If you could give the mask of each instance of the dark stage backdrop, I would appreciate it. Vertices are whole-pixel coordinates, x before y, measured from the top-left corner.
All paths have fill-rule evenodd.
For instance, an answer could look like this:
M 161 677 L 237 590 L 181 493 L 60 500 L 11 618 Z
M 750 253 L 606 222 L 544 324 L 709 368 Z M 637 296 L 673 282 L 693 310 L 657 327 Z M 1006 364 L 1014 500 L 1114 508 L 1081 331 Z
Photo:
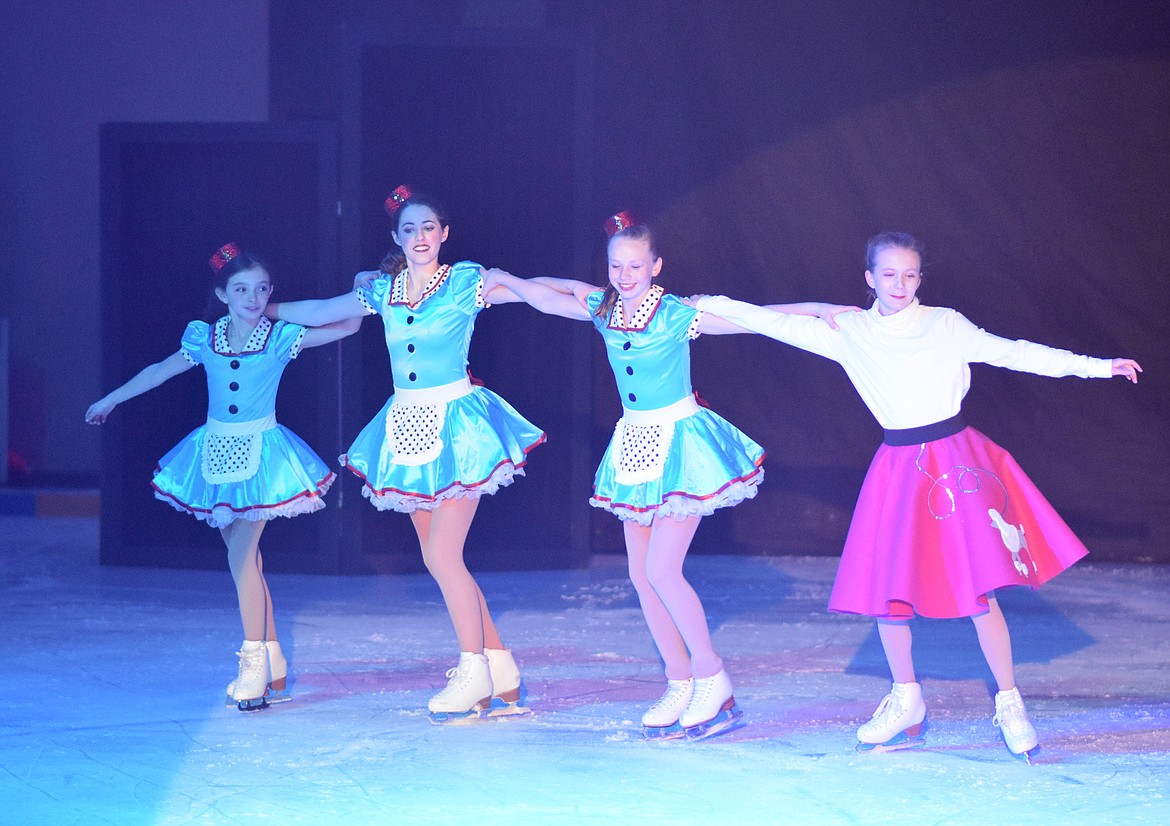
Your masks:
M 483 5 L 361 1 L 329 7 L 272 4 L 272 117 L 358 119 L 342 112 L 359 60 L 345 46 L 346 32 L 384 32 L 382 131 L 372 149 L 385 155 L 368 180 L 346 169 L 371 200 L 418 168 L 443 176 L 452 163 L 483 197 L 502 187 L 512 196 L 468 220 L 458 210 L 477 206 L 477 198 L 437 185 L 457 209 L 452 243 L 485 226 L 519 250 L 492 262 L 513 266 L 525 255 L 556 255 L 561 248 L 547 215 L 577 223 L 596 263 L 582 272 L 602 277 L 600 220 L 617 209 L 631 207 L 658 226 L 666 259 L 662 283 L 677 293 L 720 292 L 768 302 L 811 298 L 864 302 L 861 256 L 866 238 L 881 229 L 904 228 L 921 234 L 929 247 L 923 301 L 954 306 L 993 332 L 1104 356 L 1133 355 L 1147 368 L 1141 383 L 1045 379 L 977 366 L 967 408 L 973 422 L 1012 452 L 1099 558 L 1170 561 L 1170 489 L 1162 482 L 1170 459 L 1170 288 L 1170 152 L 1170 6 L 1136 0 L 1090 0 L 1075 4 L 893 0 L 870 4 L 796 0 L 708 4 L 636 0 L 618 6 L 551 0 L 530 5 L 529 29 L 476 29 L 467 11 Z M 694 383 L 711 404 L 768 448 L 767 477 L 758 499 L 709 519 L 696 538 L 696 552 L 837 554 L 879 431 L 836 366 L 762 339 L 701 338 L 694 346 Z M 579 203 L 567 206 L 531 129 L 558 156 L 555 132 L 564 110 L 530 94 L 556 85 L 556 77 L 520 78 L 505 133 L 520 138 L 515 150 L 465 126 L 487 106 L 443 78 L 463 78 L 476 89 L 507 79 L 508 52 L 552 38 L 577 44 L 587 56 L 587 144 L 596 160 Z M 523 409 L 526 386 L 568 399 L 572 374 L 542 359 L 488 379 L 519 382 L 512 397 Z M 596 462 L 618 409 L 607 367 L 595 358 L 588 457 Z M 594 551 L 622 550 L 617 521 L 600 513 L 590 519 Z M 500 50 L 427 51 L 439 31 L 447 38 L 493 38 Z M 513 219 L 517 202 L 544 214 L 537 227 Z M 365 239 L 362 257 L 372 264 L 381 246 Z M 474 155 L 481 140 L 492 142 L 491 160 Z M 476 245 L 465 254 L 487 259 L 494 248 Z M 408 75 L 426 89 L 395 82 Z M 577 469 L 587 484 L 593 467 Z
M 1049 379 L 976 364 L 964 408 L 969 422 L 1008 449 L 1098 559 L 1170 560 L 1170 494 L 1163 480 L 1170 457 L 1170 290 L 1165 274 L 1170 251 L 1170 156 L 1165 150 L 1170 108 L 1154 103 L 1170 97 L 1170 59 L 1111 59 L 1018 66 L 902 95 L 848 112 L 742 159 L 695 191 L 663 204 L 657 219 L 665 231 L 671 278 L 682 292 L 721 292 L 766 304 L 817 298 L 868 305 L 863 277 L 865 240 L 880 228 L 907 229 L 926 241 L 922 303 L 954 307 L 988 331 L 1101 357 L 1133 356 L 1147 369 L 1136 387 L 1122 380 Z M 882 434 L 837 365 L 759 337 L 734 336 L 697 341 L 693 373 L 704 395 L 768 448 L 767 479 L 757 501 L 735 510 L 731 547 L 811 553 L 839 550 L 865 470 Z M 692 230 L 710 225 L 711 204 L 733 204 L 736 225 L 750 229 L 727 236 Z
M 231 240 L 263 257 L 272 276 L 276 299 L 338 292 L 337 168 L 335 127 L 327 124 L 109 124 L 102 129 L 102 253 L 103 387 L 112 390 L 146 366 L 177 351 L 186 322 L 203 317 L 211 294 L 208 258 L 219 246 Z M 156 461 L 182 437 L 206 420 L 206 376 L 196 367 L 144 395 L 120 405 L 102 430 L 101 560 L 103 564 L 224 568 L 225 549 L 217 531 L 153 498 L 150 480 Z M 341 344 L 305 350 L 285 371 L 278 401 L 277 416 L 331 463 L 340 450 L 338 375 Z M 267 570 L 334 573 L 341 569 L 338 529 L 339 495 L 335 489 L 327 498 L 328 506 L 315 514 L 269 522 L 262 541 Z

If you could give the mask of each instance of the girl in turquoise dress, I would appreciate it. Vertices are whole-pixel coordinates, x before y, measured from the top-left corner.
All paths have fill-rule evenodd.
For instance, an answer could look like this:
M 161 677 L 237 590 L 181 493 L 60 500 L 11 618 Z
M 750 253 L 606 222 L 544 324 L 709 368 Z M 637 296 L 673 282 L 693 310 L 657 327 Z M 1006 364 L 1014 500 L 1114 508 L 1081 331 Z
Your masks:
M 254 256 L 228 243 L 211 258 L 215 299 L 227 306 L 228 313 L 214 322 L 190 321 L 176 353 L 148 367 L 87 409 L 86 422 L 101 425 L 118 404 L 141 394 L 199 364 L 205 368 L 208 382 L 208 422 L 190 433 L 158 462 L 152 483 L 157 498 L 219 529 L 228 549 L 229 564 L 236 586 L 244 634 L 237 679 L 229 686 L 228 695 L 243 710 L 261 709 L 270 701 L 286 699 L 287 664 L 277 640 L 270 593 L 264 577 L 259 542 L 266 520 L 312 512 L 324 507 L 323 497 L 336 475 L 295 433 L 276 422 L 275 405 L 278 386 L 285 367 L 305 349 L 333 342 L 357 330 L 358 321 L 347 321 L 314 329 L 279 321 L 272 323 L 263 315 L 273 288 L 269 274 Z
M 471 261 L 441 266 L 438 253 L 450 230 L 442 208 L 433 199 L 399 186 L 385 203 L 394 224 L 392 236 L 399 250 L 385 260 L 381 271 L 358 274 L 354 291 L 331 299 L 270 305 L 274 317 L 316 325 L 375 314 L 382 318 L 394 381 L 393 395 L 357 437 L 340 462 L 363 481 L 363 493 L 377 509 L 409 513 L 420 543 L 424 561 L 440 588 L 460 646 L 459 664 L 448 672 L 448 685 L 427 704 L 435 723 L 487 714 L 520 713 L 520 674 L 510 651 L 504 646 L 481 591 L 463 560 L 464 543 L 481 496 L 494 493 L 523 474 L 528 453 L 544 441 L 544 433 L 526 420 L 500 396 L 468 379 L 468 351 L 477 314 L 492 304 L 519 300 Z
M 652 636 L 666 667 L 667 691 L 642 717 L 646 737 L 704 737 L 735 727 L 741 718 L 722 659 L 714 650 L 702 604 L 683 574 L 683 561 L 702 517 L 755 496 L 763 475 L 764 450 L 722 417 L 698 403 L 691 386 L 689 343 L 701 333 L 719 334 L 747 332 L 712 316 L 705 316 L 653 283 L 663 265 L 651 229 L 623 211 L 607 220 L 609 286 L 603 291 L 582 282 L 545 278 L 524 280 L 491 270 L 501 284 L 542 312 L 592 322 L 604 342 L 624 411 L 595 476 L 591 505 L 613 512 L 623 523 L 630 575 Z M 785 305 L 788 312 L 833 317 L 838 307 L 811 305 Z

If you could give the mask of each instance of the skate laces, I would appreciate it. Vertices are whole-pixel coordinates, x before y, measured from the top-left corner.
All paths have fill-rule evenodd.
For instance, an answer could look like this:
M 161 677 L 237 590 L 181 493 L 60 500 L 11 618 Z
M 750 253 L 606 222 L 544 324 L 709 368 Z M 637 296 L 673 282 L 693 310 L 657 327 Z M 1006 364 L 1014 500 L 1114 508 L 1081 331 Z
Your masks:
M 701 679 L 695 679 L 691 702 L 700 705 L 706 701 L 715 689 L 716 680 L 713 678 L 705 678 Z
M 685 680 L 669 681 L 667 691 L 649 708 L 648 714 L 666 710 L 678 705 L 685 695 L 689 693 L 693 696 L 692 690 L 694 682 Z
M 435 698 L 436 700 L 458 691 L 462 686 L 470 681 L 472 675 L 470 669 L 466 669 L 460 670 L 459 665 L 451 668 L 445 673 L 448 683 Z
M 895 705 L 896 698 L 892 692 L 884 697 L 870 719 L 876 720 L 884 716 L 893 704 Z M 900 704 L 890 711 L 890 716 L 896 716 L 899 712 Z
M 992 721 L 994 725 L 1012 729 L 1022 726 L 1026 720 L 1022 702 L 1017 700 L 1012 696 L 1001 701 L 997 701 L 996 712 Z
M 262 671 L 263 661 L 263 649 L 256 652 L 248 652 L 242 649 L 236 652 L 240 660 L 238 676 L 237 680 L 259 675 Z

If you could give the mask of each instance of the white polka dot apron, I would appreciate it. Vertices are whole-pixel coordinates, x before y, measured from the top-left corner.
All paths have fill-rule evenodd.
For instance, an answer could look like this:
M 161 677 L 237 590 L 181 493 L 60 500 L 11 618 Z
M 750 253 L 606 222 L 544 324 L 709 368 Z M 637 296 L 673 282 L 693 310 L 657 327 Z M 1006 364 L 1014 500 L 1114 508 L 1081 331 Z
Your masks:
M 275 412 L 266 417 L 245 422 L 231 423 L 208 418 L 201 458 L 201 472 L 204 480 L 210 484 L 219 484 L 245 481 L 254 477 L 260 467 L 263 442 L 262 433 L 277 427 Z
M 615 427 L 614 443 L 621 447 L 610 454 L 617 482 L 621 484 L 636 484 L 652 481 L 661 477 L 673 436 L 675 423 L 701 410 L 693 396 L 687 396 L 677 402 L 662 408 L 641 411 L 626 409 Z
M 441 454 L 444 445 L 441 435 L 445 421 L 447 403 L 472 393 L 472 386 L 468 378 L 432 388 L 412 390 L 395 388 L 393 399 L 385 418 L 386 438 L 384 445 L 389 461 L 408 466 L 420 466 L 433 461 Z

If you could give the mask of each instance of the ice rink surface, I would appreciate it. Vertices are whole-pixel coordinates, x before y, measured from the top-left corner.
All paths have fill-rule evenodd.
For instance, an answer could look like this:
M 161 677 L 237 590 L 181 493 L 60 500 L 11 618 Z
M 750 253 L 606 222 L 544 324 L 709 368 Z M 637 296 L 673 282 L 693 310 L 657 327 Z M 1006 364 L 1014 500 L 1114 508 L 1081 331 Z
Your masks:
M 969 620 L 915 621 L 916 661 L 929 710 L 926 748 L 883 755 L 858 755 L 854 733 L 889 689 L 888 673 L 871 620 L 830 615 L 825 608 L 836 564 L 833 558 L 693 557 L 686 570 L 705 605 L 747 726 L 700 743 L 643 741 L 638 720 L 664 687 L 661 669 L 620 557 L 599 556 L 588 570 L 482 574 L 478 579 L 524 675 L 532 717 L 460 727 L 430 725 L 424 707 L 457 659 L 457 647 L 437 588 L 428 576 L 336 577 L 270 575 L 280 638 L 290 661 L 293 701 L 248 715 L 224 704 L 224 687 L 235 675 L 240 623 L 228 572 L 99 567 L 96 519 L 4 517 L 0 520 L 0 824 L 480 824 L 663 823 L 740 824 L 1170 824 L 1170 566 L 1082 563 L 1037 592 L 1015 589 L 999 594 L 1013 634 L 1018 682 L 1042 744 L 1034 766 L 1010 756 L 993 724 L 993 690 Z

